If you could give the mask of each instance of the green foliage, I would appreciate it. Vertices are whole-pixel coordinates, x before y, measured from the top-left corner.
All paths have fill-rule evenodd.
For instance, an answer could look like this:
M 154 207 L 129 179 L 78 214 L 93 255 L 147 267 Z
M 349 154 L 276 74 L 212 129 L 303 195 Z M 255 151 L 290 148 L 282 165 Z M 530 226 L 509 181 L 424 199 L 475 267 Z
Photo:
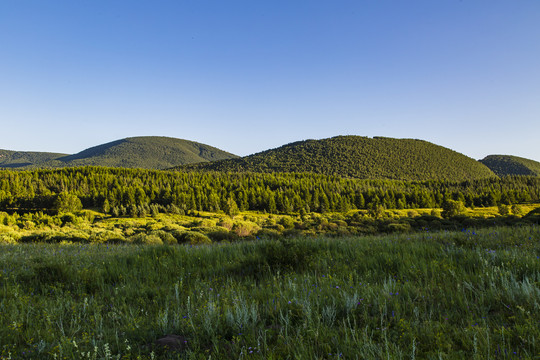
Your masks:
M 505 155 L 490 155 L 479 161 L 491 169 L 496 174 L 501 177 L 505 176 L 516 175 L 540 176 L 540 162 L 515 156 Z
M 446 200 L 443 204 L 442 209 L 443 207 L 443 210 L 441 214 L 443 218 L 450 218 L 465 214 L 466 209 L 462 201 Z
M 195 231 L 184 232 L 181 242 L 186 243 L 192 245 L 207 245 L 212 243 L 212 241 L 209 237 L 202 233 Z
M 65 213 L 61 212 L 62 214 L 60 218 L 62 222 L 62 225 L 71 224 L 72 224 L 76 225 L 80 223 L 80 218 L 79 218 L 75 215 L 72 213 Z
M 140 233 L 133 236 L 129 239 L 131 243 L 137 244 L 158 245 L 162 245 L 163 241 L 158 235 L 154 234 L 148 234 Z
M 177 239 L 170 233 L 163 230 L 154 230 L 149 233 L 149 235 L 151 235 L 156 236 L 161 239 L 162 243 L 165 244 L 169 245 L 173 245 L 178 243 Z
M 57 197 L 54 203 L 54 209 L 59 213 L 63 213 L 74 212 L 82 210 L 83 206 L 80 200 L 76 195 L 65 192 L 61 192 Z
M 133 137 L 115 141 L 90 148 L 73 155 L 41 153 L 25 153 L 0 151 L 0 167 L 24 167 L 28 168 L 45 167 L 49 168 L 71 166 L 108 166 L 132 168 L 162 169 L 185 164 L 235 158 L 236 156 L 211 146 L 191 141 L 167 137 L 158 137 L 149 136 L 145 137 Z
M 517 216 L 522 216 L 524 213 L 522 206 L 515 204 L 514 203 L 511 207 L 511 213 Z
M 59 153 L 37 152 L 24 152 L 18 151 L 0 150 L 0 168 L 17 168 L 32 167 L 36 165 L 46 163 L 52 160 L 67 155 Z
M 225 203 L 224 210 L 224 211 L 227 215 L 234 216 L 239 214 L 239 210 L 237 204 L 233 198 L 231 197 L 229 197 Z
M 510 214 L 511 208 L 510 206 L 502 204 L 499 204 L 498 207 L 499 214 L 502 216 L 506 216 Z
M 116 217 L 122 216 L 143 217 L 150 215 L 156 217 L 162 213 L 184 214 L 195 211 L 217 211 L 229 203 L 233 213 L 250 210 L 272 213 L 301 214 L 335 212 L 344 212 L 356 209 L 374 209 L 440 208 L 446 198 L 464 202 L 468 208 L 534 202 L 540 201 L 540 177 L 515 176 L 459 182 L 435 181 L 363 180 L 304 173 L 205 173 L 106 168 L 86 167 L 51 170 L 17 171 L 0 170 L 0 210 L 16 210 L 20 212 L 53 210 L 59 194 L 66 193 L 79 197 L 85 209 L 102 209 L 106 199 L 110 207 L 110 214 Z M 383 215 L 382 211 L 374 211 L 373 216 Z
M 189 165 L 178 169 L 206 170 L 228 172 L 306 172 L 351 178 L 376 179 L 425 180 L 431 179 L 457 181 L 488 178 L 496 176 L 486 166 L 471 158 L 446 148 L 422 140 L 385 138 L 381 137 L 370 138 L 358 136 L 339 136 L 320 140 L 309 140 L 292 143 L 281 147 L 241 158 Z

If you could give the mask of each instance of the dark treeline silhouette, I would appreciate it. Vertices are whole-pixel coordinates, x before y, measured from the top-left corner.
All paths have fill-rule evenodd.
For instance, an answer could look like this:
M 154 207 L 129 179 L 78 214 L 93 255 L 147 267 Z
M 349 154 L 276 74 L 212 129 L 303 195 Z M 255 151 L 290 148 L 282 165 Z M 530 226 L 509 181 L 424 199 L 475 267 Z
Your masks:
M 79 205 L 73 195 L 80 200 L 83 208 L 93 208 L 117 215 L 136 215 L 141 213 L 166 209 L 172 212 L 199 211 L 234 211 L 253 210 L 271 213 L 342 212 L 354 209 L 376 209 L 440 208 L 448 200 L 462 201 L 467 207 L 479 207 L 540 201 L 540 177 L 516 176 L 459 182 L 433 181 L 362 180 L 305 173 L 250 173 L 186 172 L 96 167 L 81 167 L 50 170 L 17 171 L 5 170 L 0 171 L 0 209 L 18 211 L 57 209 L 67 206 L 62 201 Z M 71 197 L 59 195 L 67 192 Z

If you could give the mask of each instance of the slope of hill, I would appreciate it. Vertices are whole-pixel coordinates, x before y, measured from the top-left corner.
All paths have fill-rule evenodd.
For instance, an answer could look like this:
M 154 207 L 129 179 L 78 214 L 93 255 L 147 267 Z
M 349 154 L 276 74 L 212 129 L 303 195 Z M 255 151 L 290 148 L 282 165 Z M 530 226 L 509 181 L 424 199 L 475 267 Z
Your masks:
M 101 166 L 135 168 L 162 169 L 180 165 L 226 159 L 236 158 L 237 156 L 211 146 L 191 141 L 167 137 L 147 136 L 149 137 L 131 137 L 92 147 L 73 155 L 54 153 L 32 152 L 24 152 L 0 150 L 0 168 L 16 168 L 21 169 L 66 167 L 79 166 Z
M 115 141 L 90 148 L 73 155 L 65 156 L 45 164 L 52 167 L 69 166 L 102 166 L 136 168 L 162 169 L 185 164 L 195 163 L 234 158 L 237 156 L 211 146 L 191 141 L 167 137 L 147 136 L 149 137 L 133 137 Z
M 525 175 L 540 176 L 540 162 L 515 156 L 505 155 L 490 155 L 479 161 L 491 169 L 496 174 L 499 176 L 516 175 Z
M 46 162 L 67 155 L 65 154 L 58 153 L 38 152 L 26 152 L 20 151 L 0 150 L 0 168 L 20 168 L 32 166 L 32 165 Z
M 421 140 L 388 138 L 380 137 L 370 138 L 358 136 L 338 136 L 332 138 L 300 141 L 238 159 L 232 159 L 203 164 L 193 164 L 175 169 L 182 169 L 245 172 L 310 172 L 354 178 L 416 180 L 441 179 L 458 181 L 493 177 L 496 175 L 484 165 L 473 159 L 449 149 Z

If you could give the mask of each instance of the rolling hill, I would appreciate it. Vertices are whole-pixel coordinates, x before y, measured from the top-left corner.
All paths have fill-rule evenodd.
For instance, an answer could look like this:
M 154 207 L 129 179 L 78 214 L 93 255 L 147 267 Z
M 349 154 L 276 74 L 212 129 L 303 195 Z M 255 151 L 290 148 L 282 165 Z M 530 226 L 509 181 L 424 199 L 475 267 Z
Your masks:
M 131 137 L 92 147 L 73 155 L 57 154 L 52 154 L 48 157 L 43 155 L 31 158 L 27 156 L 25 161 L 19 161 L 17 165 L 12 167 L 27 168 L 46 167 L 50 168 L 80 166 L 99 166 L 154 169 L 163 169 L 185 164 L 195 163 L 234 158 L 237 156 L 211 146 L 191 141 L 167 137 L 147 136 L 149 137 Z M 1 164 L 0 167 L 8 167 Z
M 44 163 L 63 156 L 66 156 L 66 154 L 57 153 L 39 152 L 9 151 L 11 150 L 0 150 L 0 168 L 20 168 L 27 167 L 31 166 L 35 164 Z
M 505 155 L 490 155 L 479 161 L 492 170 L 493 172 L 499 176 L 516 175 L 525 175 L 540 176 L 540 162 L 515 156 Z
M 241 158 L 224 160 L 208 163 L 194 164 L 175 168 L 185 170 L 201 170 L 243 172 L 309 172 L 353 178 L 376 179 L 422 180 L 435 179 L 459 181 L 494 177 L 495 175 L 488 167 L 473 159 L 449 149 L 421 140 L 378 137 L 372 138 L 357 136 L 339 136 L 320 140 L 308 140 L 296 142 Z

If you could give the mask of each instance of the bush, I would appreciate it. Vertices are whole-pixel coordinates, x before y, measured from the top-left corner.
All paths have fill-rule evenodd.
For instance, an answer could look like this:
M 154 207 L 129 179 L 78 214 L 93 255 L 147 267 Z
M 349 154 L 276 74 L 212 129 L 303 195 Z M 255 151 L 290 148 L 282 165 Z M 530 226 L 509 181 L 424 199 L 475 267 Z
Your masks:
M 175 229 L 170 232 L 171 234 L 177 241 L 179 243 L 183 242 L 184 237 L 187 232 L 186 230 L 176 229 Z
M 522 216 L 523 214 L 523 209 L 520 205 L 514 204 L 511 206 L 511 210 L 514 215 L 518 216 Z
M 438 209 L 432 209 L 431 212 L 431 216 L 440 218 L 441 216 L 441 211 Z
M 184 232 L 183 241 L 181 242 L 188 243 L 191 245 L 196 245 L 211 244 L 212 240 L 207 236 L 199 232 L 193 231 Z
M 443 204 L 442 206 L 443 210 L 441 215 L 445 218 L 449 218 L 464 214 L 466 210 L 465 206 L 464 206 L 463 202 L 459 201 L 450 200 L 446 200 Z
M 0 234 L 0 244 L 16 244 L 20 238 L 21 238 L 19 234 L 13 233 L 2 233 L 4 234 Z
M 232 231 L 234 231 L 238 236 L 243 237 L 248 236 L 256 232 L 259 228 L 257 224 L 247 221 L 239 221 L 234 224 Z
M 178 243 L 177 239 L 170 233 L 167 232 L 162 230 L 155 230 L 149 233 L 150 236 L 155 236 L 159 237 L 164 244 L 173 245 Z
M 501 216 L 506 216 L 510 214 L 510 206 L 502 204 L 499 204 L 498 207 L 498 211 Z
M 59 213 L 70 212 L 74 212 L 78 211 L 82 209 L 82 204 L 80 200 L 76 195 L 65 192 L 61 192 L 57 197 L 54 203 L 54 209 Z
M 161 229 L 163 225 L 159 222 L 152 220 L 153 221 L 149 221 L 146 225 L 146 230 L 149 231 L 157 230 Z
M 164 243 L 163 242 L 159 236 L 153 235 L 149 235 L 142 233 L 138 233 L 140 234 L 135 235 L 130 238 L 129 239 L 135 244 L 157 245 L 161 245 Z
M 293 219 L 287 216 L 283 216 L 279 221 L 279 225 L 280 224 L 286 229 L 290 229 L 294 228 L 294 223 Z
M 104 231 L 98 232 L 91 235 L 87 240 L 93 243 L 122 243 L 126 241 L 126 239 L 120 234 L 113 231 L 106 230 Z
M 233 221 L 229 218 L 222 218 L 217 224 L 217 225 L 225 228 L 230 231 L 233 227 L 234 225 Z
M 80 223 L 81 221 L 82 220 L 72 213 L 65 213 L 65 214 L 60 217 L 60 218 L 62 222 L 62 226 L 66 225 L 67 224 L 71 224 L 76 225 Z
M 391 223 L 387 225 L 387 230 L 390 232 L 409 232 L 411 229 L 411 225 L 408 223 Z

